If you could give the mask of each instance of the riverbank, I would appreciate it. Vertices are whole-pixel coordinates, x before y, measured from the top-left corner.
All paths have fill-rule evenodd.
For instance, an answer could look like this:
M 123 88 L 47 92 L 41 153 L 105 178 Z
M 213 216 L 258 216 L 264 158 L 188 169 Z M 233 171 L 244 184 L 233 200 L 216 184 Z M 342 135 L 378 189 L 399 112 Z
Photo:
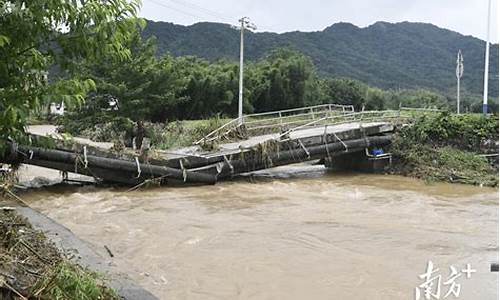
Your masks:
M 33 298 L 40 299 L 99 299 L 114 300 L 119 298 L 115 292 L 104 284 L 103 279 L 97 273 L 91 272 L 70 261 L 56 246 L 45 237 L 44 233 L 39 230 L 34 229 L 27 219 L 19 214 L 15 208 L 3 206 L 0 213 L 0 283 L 0 294 L 3 299 L 29 299 Z
M 92 250 L 88 244 L 77 237 L 68 229 L 50 218 L 26 205 L 17 197 L 12 194 L 8 198 L 0 196 L 0 299 L 26 299 L 103 300 L 128 299 L 155 300 L 154 296 L 136 284 L 114 266 L 112 260 L 106 259 Z
M 393 155 L 393 164 L 387 169 L 388 173 L 420 178 L 426 181 L 439 181 L 486 186 L 498 186 L 498 155 L 494 161 L 488 161 L 487 156 L 498 154 L 498 116 L 494 115 L 484 116 L 476 114 L 453 115 L 446 113 L 436 115 L 425 115 L 418 118 L 411 124 L 399 129 L 393 140 L 390 150 Z

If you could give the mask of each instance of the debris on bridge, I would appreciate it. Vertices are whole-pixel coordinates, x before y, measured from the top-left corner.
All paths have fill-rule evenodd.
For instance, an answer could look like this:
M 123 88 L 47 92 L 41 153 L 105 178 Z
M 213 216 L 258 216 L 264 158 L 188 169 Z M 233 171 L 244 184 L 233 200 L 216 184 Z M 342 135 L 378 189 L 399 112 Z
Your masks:
M 58 142 L 54 146 L 46 148 L 22 145 L 11 142 L 9 151 L 1 161 L 8 163 L 21 163 L 35 165 L 59 170 L 65 173 L 70 172 L 94 177 L 98 181 L 135 185 L 147 182 L 156 182 L 162 184 L 214 184 L 218 181 L 240 174 L 273 167 L 312 160 L 330 158 L 348 153 L 364 153 L 369 149 L 375 147 L 380 148 L 390 143 L 394 126 L 401 118 L 401 111 L 372 111 L 354 112 L 353 106 L 345 105 L 326 104 L 315 106 L 249 115 L 244 115 L 243 120 L 235 119 L 225 124 L 190 147 L 167 151 L 151 149 L 143 149 L 136 151 L 129 149 L 118 153 L 111 147 L 103 148 L 98 145 L 75 140 L 71 144 Z

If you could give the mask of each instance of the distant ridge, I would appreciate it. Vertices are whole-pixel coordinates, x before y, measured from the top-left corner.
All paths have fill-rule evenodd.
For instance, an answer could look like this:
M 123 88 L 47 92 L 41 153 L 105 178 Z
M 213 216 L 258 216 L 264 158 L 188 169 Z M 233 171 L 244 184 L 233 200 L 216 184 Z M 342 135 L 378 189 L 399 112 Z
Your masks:
M 434 90 L 452 96 L 455 92 L 455 66 L 458 49 L 463 51 L 465 72 L 462 79 L 463 93 L 477 95 L 482 94 L 483 80 L 484 50 L 485 42 L 472 36 L 468 36 L 427 23 L 414 23 L 410 22 L 392 23 L 379 21 L 362 29 L 350 23 L 336 23 L 321 31 L 311 32 L 294 31 L 280 34 L 268 32 L 248 33 L 246 41 L 246 58 L 252 60 L 265 56 L 271 49 L 279 47 L 289 47 L 299 50 L 311 58 L 321 75 L 349 77 L 386 89 L 411 88 L 424 88 Z M 226 24 L 204 22 L 186 26 L 165 22 L 148 21 L 143 36 L 156 36 L 159 54 L 168 52 L 175 56 L 193 55 L 205 58 L 211 61 L 222 59 L 237 60 L 239 53 L 239 32 Z M 490 57 L 490 95 L 498 98 L 498 44 L 491 46 Z

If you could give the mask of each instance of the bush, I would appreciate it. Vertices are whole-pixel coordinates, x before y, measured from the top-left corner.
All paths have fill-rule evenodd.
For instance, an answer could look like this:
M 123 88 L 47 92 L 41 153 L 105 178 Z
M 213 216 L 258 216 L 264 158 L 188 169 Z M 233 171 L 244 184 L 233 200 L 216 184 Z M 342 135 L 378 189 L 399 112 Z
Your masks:
M 408 143 L 421 144 L 431 144 L 437 146 L 452 146 L 459 149 L 477 152 L 482 152 L 488 150 L 484 148 L 492 147 L 499 137 L 498 124 L 498 116 L 492 115 L 486 117 L 479 114 L 465 114 L 459 115 L 446 113 L 442 113 L 438 115 L 424 115 L 416 120 L 412 125 L 402 129 L 400 134 Z
M 68 115 L 61 118 L 58 124 L 59 126 L 58 130 L 61 132 L 66 132 L 78 137 L 85 137 L 98 142 L 109 142 L 118 139 L 125 139 L 131 136 L 135 126 L 135 123 L 131 120 L 125 117 L 113 116 L 102 114 L 91 115 L 83 117 L 79 116 L 77 117 L 69 113 Z
M 392 171 L 400 174 L 419 178 L 430 181 L 446 181 L 454 183 L 462 183 L 489 186 L 498 186 L 498 173 L 488 162 L 484 157 L 477 156 L 473 153 L 450 147 L 440 147 L 436 148 L 428 145 L 424 145 L 402 146 L 401 141 L 395 141 L 393 148 L 394 162 Z
M 391 149 L 394 159 L 392 167 L 392 172 L 416 177 L 431 181 L 436 180 L 481 185 L 498 186 L 498 174 L 496 169 L 483 157 L 477 155 L 477 153 L 492 151 L 496 152 L 497 146 L 493 147 L 498 138 L 498 116 L 485 117 L 481 115 L 451 115 L 447 113 L 436 115 L 425 115 L 416 120 L 412 125 L 402 128 L 392 143 Z
M 217 116 L 206 120 L 192 121 L 177 121 L 166 124 L 160 123 L 145 123 L 146 131 L 146 135 L 151 141 L 152 146 L 158 149 L 169 149 L 189 146 L 209 133 L 223 125 L 228 120 L 222 119 Z

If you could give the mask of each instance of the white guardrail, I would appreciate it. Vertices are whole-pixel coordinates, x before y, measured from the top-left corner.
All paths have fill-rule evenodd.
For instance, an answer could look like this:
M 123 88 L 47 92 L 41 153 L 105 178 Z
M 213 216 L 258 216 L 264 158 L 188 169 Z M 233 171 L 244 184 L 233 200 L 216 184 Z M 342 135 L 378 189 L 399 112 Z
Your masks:
M 301 125 L 311 121 L 323 118 L 327 115 L 353 113 L 355 108 L 351 105 L 325 104 L 319 105 L 282 110 L 244 115 L 241 121 L 237 117 L 211 132 L 203 138 L 193 143 L 196 145 L 214 141 L 222 138 L 230 134 L 239 130 L 243 130 L 247 133 L 258 131 L 274 130 L 279 132 L 284 128 L 288 128 Z
M 435 113 L 444 112 L 444 110 L 420 108 L 412 108 L 402 107 L 397 110 L 367 111 L 355 112 L 352 105 L 326 104 L 320 105 L 290 109 L 244 115 L 241 122 L 236 118 L 226 123 L 194 143 L 195 145 L 207 143 L 223 138 L 227 138 L 233 133 L 243 132 L 247 136 L 274 133 L 280 133 L 280 137 L 284 136 L 294 131 L 302 129 L 306 127 L 313 127 L 329 125 L 334 125 L 352 122 L 370 122 L 409 117 L 408 113 Z

